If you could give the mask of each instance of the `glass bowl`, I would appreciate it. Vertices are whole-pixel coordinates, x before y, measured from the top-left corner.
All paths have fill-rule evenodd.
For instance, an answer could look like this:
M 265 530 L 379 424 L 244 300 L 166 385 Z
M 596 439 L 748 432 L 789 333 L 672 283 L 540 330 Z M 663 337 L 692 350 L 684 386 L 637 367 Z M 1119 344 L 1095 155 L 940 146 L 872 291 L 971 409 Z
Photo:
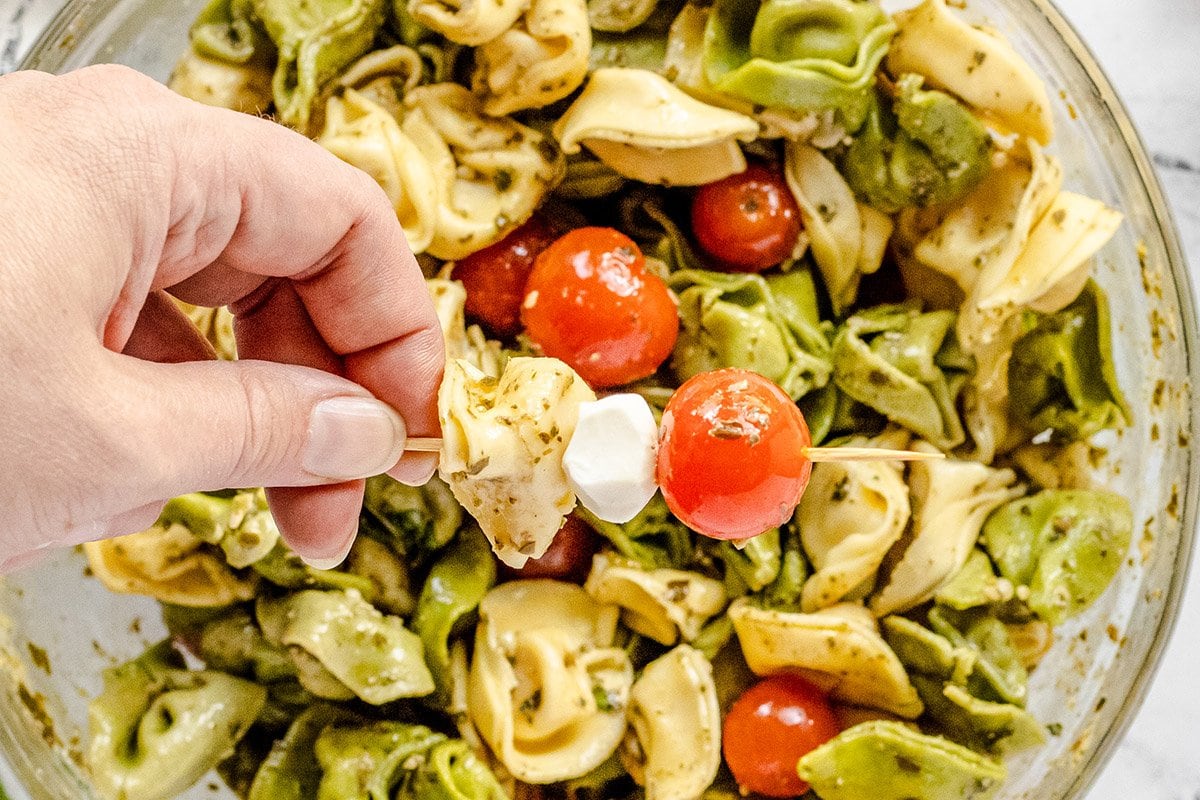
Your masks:
M 1003 31 L 1049 84 L 1058 132 L 1053 150 L 1064 163 L 1066 187 L 1097 197 L 1126 214 L 1126 223 L 1098 257 L 1096 276 L 1111 297 L 1118 375 L 1137 417 L 1133 426 L 1096 444 L 1105 451 L 1097 481 L 1129 496 L 1134 503 L 1135 541 L 1114 585 L 1086 614 L 1063 627 L 1051 652 L 1031 677 L 1029 709 L 1055 732 L 1045 746 L 1009 760 L 1010 777 L 997 797 L 1054 800 L 1083 796 L 1132 719 L 1166 644 L 1179 604 L 1195 527 L 1200 462 L 1189 444 L 1200 407 L 1192 402 L 1200 343 L 1188 275 L 1168 208 L 1139 138 L 1107 79 L 1072 29 L 1047 0 L 972 0 L 966 13 Z M 101 669 L 134 656 L 165 633 L 154 601 L 111 594 L 85 576 L 86 562 L 78 552 L 64 552 L 0 583 L 0 657 L 7 661 L 0 683 L 0 778 L 9 794 L 18 798 L 93 798 L 81 761 L 88 698 L 99 690 Z M 205 0 L 71 0 L 32 50 L 23 66 L 57 73 L 97 62 L 119 62 L 164 81 L 187 40 L 187 28 Z M 197 783 L 186 798 L 233 797 L 214 777 Z

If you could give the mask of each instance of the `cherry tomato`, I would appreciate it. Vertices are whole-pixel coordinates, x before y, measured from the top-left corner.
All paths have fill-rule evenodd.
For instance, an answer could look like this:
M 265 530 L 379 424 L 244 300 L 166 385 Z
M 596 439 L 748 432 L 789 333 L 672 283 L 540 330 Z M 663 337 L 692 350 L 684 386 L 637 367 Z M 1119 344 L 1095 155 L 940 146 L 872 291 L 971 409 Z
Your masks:
M 451 277 L 462 282 L 467 292 L 465 310 L 468 317 L 478 322 L 493 335 L 504 338 L 512 337 L 521 331 L 520 310 L 525 293 L 525 285 L 537 256 L 555 240 L 555 234 L 542 218 L 534 216 L 499 241 L 456 262 Z
M 795 200 L 781 175 L 761 164 L 752 164 L 745 171 L 703 186 L 694 197 L 691 209 L 692 231 L 701 249 L 722 263 L 730 271 L 758 272 L 778 264 L 791 255 L 801 231 L 801 216 Z
M 663 280 L 645 270 L 644 257 L 633 240 L 611 228 L 588 227 L 572 230 L 558 239 L 537 258 L 528 282 L 521 317 L 529 336 L 549 356 L 559 358 L 574 368 L 591 386 L 599 388 L 621 385 L 651 375 L 672 352 L 678 335 L 679 323 L 677 308 Z
M 516 569 L 500 563 L 500 570 L 506 579 L 523 579 L 546 578 L 581 583 L 586 579 L 591 566 L 593 556 L 598 546 L 598 536 L 588 524 L 574 515 L 566 517 L 564 525 L 557 533 L 550 546 L 540 558 L 528 560 L 523 568 Z
M 793 401 L 777 385 L 757 373 L 740 369 L 725 369 L 698 374 L 687 381 L 671 396 L 662 418 L 657 466 L 657 480 L 670 510 L 688 526 L 707 537 L 744 540 L 789 520 L 810 477 L 811 464 L 804 452 L 812 442 L 806 422 Z
M 769 677 L 750 687 L 734 702 L 724 722 L 723 749 L 725 759 L 743 792 L 753 792 L 770 797 L 796 797 L 810 788 L 797 774 L 797 763 L 800 758 L 838 734 L 841 728 L 825 694 L 799 676 L 782 674 Z

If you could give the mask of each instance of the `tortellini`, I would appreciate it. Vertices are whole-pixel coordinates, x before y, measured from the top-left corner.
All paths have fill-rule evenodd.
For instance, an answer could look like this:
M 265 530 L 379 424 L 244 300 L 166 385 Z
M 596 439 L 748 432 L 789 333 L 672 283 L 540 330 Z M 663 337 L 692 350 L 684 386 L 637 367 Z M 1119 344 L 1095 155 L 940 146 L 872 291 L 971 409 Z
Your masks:
M 508 361 L 499 379 L 485 375 L 463 360 L 449 362 L 439 393 L 439 415 L 444 438 L 438 470 L 458 501 L 476 518 L 500 560 L 516 569 L 522 567 L 528 559 L 541 557 L 577 501 L 562 466 L 562 455 L 575 428 L 581 403 L 596 400 L 595 394 L 571 368 L 556 359 L 519 357 Z
M 633 673 L 626 651 L 611 646 L 616 621 L 613 607 L 603 608 L 577 585 L 545 580 L 525 580 L 500 584 L 481 601 L 468 689 L 469 709 L 475 726 L 508 771 L 521 782 L 542 784 L 578 777 L 597 767 L 614 753 L 624 734 Z
M 913 306 L 889 305 L 865 310 L 848 319 L 835 338 L 833 346 L 833 377 L 839 389 L 851 398 L 876 410 L 891 420 L 943 449 L 950 449 L 964 442 L 965 434 L 956 405 L 956 398 L 971 365 L 960 353 L 952 331 L 956 317 L 949 311 L 918 312 Z
M 878 720 L 854 726 L 801 758 L 798 765 L 799 776 L 824 800 L 860 800 L 867 797 L 877 800 L 957 800 L 961 798 L 984 800 L 994 794 L 1007 775 L 1003 765 L 941 737 L 922 734 L 901 723 Z
M 842 702 L 880 709 L 910 719 L 920 715 L 923 706 L 901 663 L 880 635 L 872 614 L 860 605 L 843 603 L 812 613 L 798 613 L 760 608 L 741 597 L 728 610 L 748 665 L 758 676 L 782 672 L 798 672 Z
M 449 641 L 455 625 L 465 616 L 473 612 L 496 579 L 496 566 L 486 540 L 478 530 L 468 529 L 461 533 L 430 570 L 421 593 L 412 624 L 423 643 L 426 663 L 430 667 L 442 699 L 448 698 L 452 689 Z
M 1041 744 L 1045 739 L 1042 727 L 1033 716 L 1022 708 L 1010 703 L 998 703 L 974 697 L 965 687 L 952 683 L 944 683 L 918 675 L 912 678 L 926 706 L 926 713 L 937 722 L 941 730 L 958 742 L 967 743 L 979 750 L 1012 752 Z
M 670 364 L 680 382 L 702 372 L 729 367 L 753 370 L 779 384 L 792 398 L 799 398 L 811 390 L 826 385 L 830 377 L 829 344 L 816 319 L 815 290 L 807 270 L 799 269 L 765 279 L 759 275 L 718 273 L 699 270 L 680 270 L 669 275 L 668 286 L 678 294 L 681 328 Z
M 475 52 L 474 88 L 483 98 L 483 108 L 488 115 L 498 116 L 526 109 L 543 107 L 567 96 L 580 86 L 587 74 L 591 39 L 587 8 L 583 0 L 532 0 L 522 18 L 513 26 L 495 38 L 479 46 Z
M 212 346 L 215 354 L 220 360 L 233 360 L 237 359 L 233 316 L 228 307 L 211 307 L 195 306 L 176 300 L 176 304 L 197 330 Z
M 403 133 L 398 122 L 388 111 L 353 89 L 348 89 L 328 101 L 324 130 L 316 141 L 342 160 L 367 173 L 381 186 L 391 202 L 409 245 L 415 253 L 423 252 L 432 242 L 436 230 L 438 193 L 432 168 L 412 140 Z
M 923 89 L 921 75 L 903 75 L 897 82 L 897 94 L 889 109 L 876 100 L 872 105 L 866 123 L 846 152 L 842 166 L 847 181 L 861 199 L 883 212 L 893 214 L 910 207 L 952 202 L 962 197 L 983 179 L 989 169 L 990 137 L 982 123 L 952 97 L 939 91 Z
M 1084 610 L 1102 594 L 1118 570 L 1129 546 L 1132 532 L 1132 512 L 1128 499 L 1108 492 L 1076 490 L 1047 490 L 1014 501 L 996 511 L 984 525 L 983 541 L 1002 575 L 1015 584 L 1029 586 L 1028 604 L 1040 617 L 1055 625 Z
M 815 464 L 807 487 L 797 507 L 793 523 L 800 529 L 801 540 L 815 572 L 803 585 L 802 610 L 808 613 L 833 605 L 850 595 L 872 579 L 884 557 L 904 531 L 910 516 L 909 494 L 900 471 L 888 462 L 836 462 Z
M 692 571 L 663 568 L 644 570 L 636 563 L 605 553 L 594 555 L 592 569 L 584 588 L 598 603 L 615 605 L 621 608 L 623 622 L 631 629 L 665 645 L 695 639 L 704 623 L 724 608 L 726 595 L 720 582 Z
M 711 182 L 746 169 L 746 160 L 737 142 L 755 139 L 760 126 L 750 117 L 696 100 L 657 74 L 644 69 L 602 68 L 593 72 L 584 91 L 555 124 L 554 132 L 565 153 L 578 153 L 581 143 L 618 174 L 640 181 L 673 185 L 697 185 Z
M 451 42 L 471 46 L 478 46 L 495 39 L 515 24 L 527 7 L 527 0 L 478 0 L 468 3 L 454 2 L 450 0 L 408 0 L 407 11 L 413 20 L 441 34 Z
M 406 94 L 403 132 L 411 139 L 432 170 L 437 188 L 437 224 L 427 251 L 440 259 L 458 259 L 493 243 L 529 217 L 545 196 L 562 178 L 565 170 L 562 154 L 546 136 L 507 117 L 492 118 L 485 115 L 479 99 L 465 87 L 451 82 L 417 87 Z
M 410 566 L 419 567 L 428 564 L 438 551 L 452 540 L 463 522 L 464 513 L 447 484 L 435 476 L 423 486 L 414 487 L 403 484 L 385 475 L 368 478 L 365 486 L 363 510 L 360 516 L 360 531 L 375 537 L 403 555 Z
M 252 21 L 252 10 L 250 0 L 212 0 L 197 18 L 191 28 L 189 49 L 175 66 L 168 82 L 169 88 L 181 95 L 205 104 L 255 114 L 265 112 L 272 101 L 272 48 Z
M 146 595 L 167 603 L 195 607 L 216 607 L 252 599 L 256 595 L 254 578 L 235 573 L 217 549 L 209 547 L 180 523 L 167 526 L 156 526 L 142 532 L 107 540 L 85 543 L 83 547 L 93 573 L 109 590 L 119 593 Z
M 881 265 L 894 224 L 887 215 L 867 205 L 858 203 L 846 181 L 836 167 L 816 149 L 808 145 L 789 142 L 786 146 L 785 177 L 799 208 L 814 259 L 820 269 L 835 312 L 839 313 L 855 300 L 861 276 L 876 272 Z
M 487 339 L 479 325 L 467 326 L 465 320 L 466 289 L 460 281 L 434 278 L 426 281 L 443 334 L 447 360 L 464 359 L 477 369 L 493 377 L 499 377 L 501 360 L 500 343 Z
M 166 641 L 134 660 L 105 671 L 103 692 L 91 701 L 88 711 L 89 729 L 88 764 L 96 790 L 108 800 L 167 800 L 181 793 L 230 752 L 257 717 L 267 697 L 264 687 L 215 671 L 188 671 Z
M 972 461 L 946 459 L 915 462 L 910 466 L 910 486 L 913 509 L 913 525 L 897 561 L 891 568 L 887 581 L 870 600 L 870 608 L 879 616 L 905 611 L 929 599 L 962 568 L 971 554 L 985 520 L 991 512 L 1004 503 L 1024 494 L 1024 487 L 1016 485 L 1016 476 L 1010 469 L 997 469 Z M 930 445 L 921 441 L 913 449 L 924 452 L 938 452 Z
M 1072 441 L 1086 440 L 1101 430 L 1121 427 L 1130 420 L 1131 415 L 1115 376 L 1107 300 L 1105 294 L 1091 281 L 1072 304 L 1058 312 L 1044 316 L 1031 313 L 1024 327 L 1028 329 L 1014 344 L 1008 368 L 1008 383 L 1010 394 L 1010 416 L 1020 428 L 1034 435 L 1048 429 Z
M 974 696 L 998 702 L 1005 702 L 1024 707 L 1026 697 L 1028 674 L 1005 625 L 984 610 L 957 612 L 942 606 L 935 606 L 928 613 L 929 624 L 933 631 L 947 639 L 953 647 L 969 649 L 975 656 L 972 671 L 965 684 Z
M 994 30 L 968 24 L 950 11 L 946 0 L 926 0 L 915 8 L 897 13 L 894 18 L 899 28 L 887 57 L 887 65 L 892 74 L 917 73 L 927 77 L 933 84 L 954 94 L 1009 131 L 1028 136 L 1045 146 L 1053 137 L 1053 120 L 1045 85 L 1023 58 Z
M 760 4 L 746 0 L 717 0 L 708 18 L 703 40 L 703 67 L 706 79 L 716 91 L 762 106 L 804 113 L 834 111 L 845 130 L 852 132 L 860 127 L 867 114 L 877 70 L 896 27 L 877 4 L 845 0 L 767 0 Z
M 273 93 L 276 117 L 283 123 L 302 131 L 306 130 L 314 101 L 323 85 L 335 77 L 347 66 L 369 49 L 384 19 L 384 0 L 253 0 L 254 9 L 277 49 L 277 60 L 273 81 Z
M 712 666 L 700 652 L 686 645 L 680 645 L 646 666 L 630 692 L 628 715 L 636 740 L 640 757 L 630 770 L 644 786 L 647 800 L 697 800 L 715 779 L 721 762 L 721 718 Z
M 433 679 L 423 659 L 421 639 L 404 626 L 400 618 L 380 613 L 354 590 L 338 591 L 305 590 L 277 600 L 264 598 L 258 600 L 257 617 L 265 636 L 271 643 L 297 648 L 313 658 L 337 681 L 365 702 L 378 705 L 403 697 L 423 696 L 435 690 Z M 321 696 L 320 687 L 311 685 L 305 687 Z

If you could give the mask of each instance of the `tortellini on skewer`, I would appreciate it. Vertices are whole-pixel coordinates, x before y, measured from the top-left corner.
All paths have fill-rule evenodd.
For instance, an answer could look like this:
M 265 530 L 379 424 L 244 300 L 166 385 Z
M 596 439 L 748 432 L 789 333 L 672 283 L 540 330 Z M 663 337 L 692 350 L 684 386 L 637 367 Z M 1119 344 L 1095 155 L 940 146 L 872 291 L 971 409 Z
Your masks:
M 616 608 L 599 606 L 580 586 L 550 580 L 526 580 L 501 584 L 486 595 L 480 605 L 468 691 L 470 713 L 476 727 L 506 769 L 518 780 L 536 784 L 549 783 L 581 776 L 604 762 L 616 749 L 624 734 L 633 673 L 626 651 L 611 646 L 616 622 Z
M 695 638 L 706 621 L 720 611 L 726 603 L 726 594 L 720 582 L 692 571 L 663 568 L 645 570 L 634 562 L 608 553 L 599 553 L 594 556 L 592 569 L 584 588 L 598 603 L 615 605 L 621 608 L 623 621 L 631 629 L 665 645 L 672 645 L 680 641 L 689 642 Z
M 325 128 L 316 141 L 342 160 L 367 173 L 381 186 L 391 202 L 409 245 L 416 254 L 427 250 L 434 237 L 438 215 L 438 193 L 433 170 L 413 141 L 403 132 L 392 114 L 352 88 L 329 100 L 326 111 Z
M 478 47 L 475 52 L 474 88 L 483 96 L 483 108 L 488 115 L 499 116 L 526 109 L 543 107 L 565 97 L 579 87 L 587 73 L 592 37 L 585 0 L 532 0 L 528 9 L 516 24 L 494 39 Z
M 909 467 L 913 515 L 912 529 L 897 562 L 893 566 L 886 582 L 870 600 L 871 610 L 879 616 L 906 611 L 933 597 L 936 592 L 959 572 L 971 554 L 985 520 L 991 512 L 1006 502 L 1022 495 L 1026 489 L 1016 484 L 1016 475 L 1010 469 L 996 469 L 974 461 L 946 459 L 915 462 Z M 936 448 L 924 442 L 918 442 L 913 449 L 923 452 L 937 452 Z
M 486 117 L 479 99 L 463 86 L 451 82 L 417 87 L 406 95 L 403 129 L 431 167 L 437 188 L 437 224 L 428 252 L 441 259 L 459 259 L 502 238 L 507 232 L 526 220 L 540 204 L 545 194 L 561 180 L 565 170 L 563 156 L 546 136 L 509 118 Z
M 460 503 L 476 518 L 501 561 L 517 569 L 543 554 L 577 501 L 563 468 L 562 457 L 577 423 L 580 403 L 596 400 L 595 394 L 571 368 L 555 358 L 511 358 L 498 379 L 485 374 L 462 359 L 449 362 L 439 393 L 439 415 L 444 436 L 439 471 Z
M 645 790 L 647 800 L 697 800 L 714 780 L 721 763 L 721 718 L 712 666 L 702 653 L 687 645 L 680 645 L 646 666 L 630 691 L 628 715 L 637 746 L 621 750 L 622 760 Z
M 899 469 L 886 462 L 833 462 L 814 465 L 809 483 L 799 503 L 794 520 L 800 531 L 801 541 L 816 572 L 803 584 L 802 611 L 811 612 L 838 603 L 872 579 L 888 551 L 902 535 L 910 517 L 909 493 Z
M 950 11 L 946 0 L 926 0 L 917 7 L 897 13 L 894 17 L 898 29 L 887 57 L 887 66 L 893 74 L 911 72 L 926 76 L 933 84 L 954 94 L 1010 131 L 1031 137 L 1044 146 L 1053 138 L 1053 119 L 1045 85 L 1025 60 L 995 30 L 971 25 Z
M 814 613 L 799 613 L 758 607 L 744 597 L 732 603 L 728 611 L 748 666 L 759 676 L 795 671 L 830 693 L 832 697 L 849 704 L 884 710 L 912 720 L 921 714 L 923 706 L 900 661 L 880 635 L 874 616 L 861 605 L 846 602 Z
M 754 140 L 760 128 L 752 118 L 696 100 L 659 75 L 642 69 L 613 68 L 596 69 L 581 95 L 555 124 L 554 132 L 565 153 L 575 153 L 584 145 L 617 173 L 642 182 L 675 185 L 697 185 L 711 182 L 745 170 L 746 160 L 737 142 Z

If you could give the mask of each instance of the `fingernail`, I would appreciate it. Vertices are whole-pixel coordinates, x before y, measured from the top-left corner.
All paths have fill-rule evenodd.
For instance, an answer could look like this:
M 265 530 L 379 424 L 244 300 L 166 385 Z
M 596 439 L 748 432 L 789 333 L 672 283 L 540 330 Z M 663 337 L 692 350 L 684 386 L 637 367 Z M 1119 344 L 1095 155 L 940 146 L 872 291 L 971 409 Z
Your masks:
M 388 475 L 399 482 L 407 485 L 416 487 L 423 486 L 431 480 L 438 467 L 438 454 L 434 453 L 407 454 L 392 468 L 388 470 Z
M 346 549 L 339 555 L 334 555 L 334 557 L 326 558 L 307 557 L 307 555 L 301 555 L 300 560 L 309 566 L 314 570 L 335 570 L 342 565 L 342 563 L 350 553 L 350 548 L 354 547 L 354 537 L 352 536 L 346 544 Z
M 372 398 L 350 397 L 337 397 L 322 401 L 315 406 L 311 416 L 302 464 L 307 472 L 327 478 L 345 480 L 367 477 L 383 473 L 397 463 L 402 454 L 406 438 L 405 424 L 399 414 L 385 404 Z

